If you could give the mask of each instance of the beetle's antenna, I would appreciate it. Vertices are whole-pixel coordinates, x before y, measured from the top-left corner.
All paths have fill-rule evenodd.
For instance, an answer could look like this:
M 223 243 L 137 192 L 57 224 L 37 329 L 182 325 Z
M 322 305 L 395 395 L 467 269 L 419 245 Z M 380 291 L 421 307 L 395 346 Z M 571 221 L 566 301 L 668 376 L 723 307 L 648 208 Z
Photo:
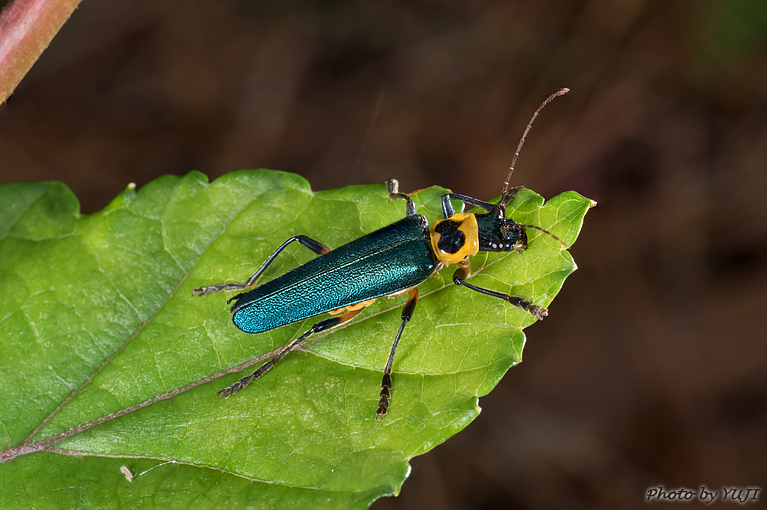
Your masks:
M 561 96 L 569 92 L 569 88 L 562 88 L 562 89 L 548 97 L 538 108 L 533 115 L 525 130 L 514 155 L 505 181 L 499 205 L 505 206 L 511 199 L 513 195 L 509 194 L 509 185 L 516 161 L 519 155 L 528 133 L 537 117 L 545 106 L 559 96 Z
M 525 228 L 530 228 L 538 230 L 548 235 L 557 241 L 561 244 L 567 249 L 571 248 L 569 245 L 548 231 L 542 228 L 535 225 L 528 225 L 518 224 L 513 226 L 527 229 Z

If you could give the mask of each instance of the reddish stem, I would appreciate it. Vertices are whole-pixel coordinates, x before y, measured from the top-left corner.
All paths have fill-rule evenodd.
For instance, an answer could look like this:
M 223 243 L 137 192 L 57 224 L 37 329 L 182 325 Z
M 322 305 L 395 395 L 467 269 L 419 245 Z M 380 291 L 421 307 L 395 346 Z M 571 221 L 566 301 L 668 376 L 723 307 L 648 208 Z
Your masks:
M 14 0 L 0 14 L 0 105 L 6 100 L 80 2 L 80 0 Z

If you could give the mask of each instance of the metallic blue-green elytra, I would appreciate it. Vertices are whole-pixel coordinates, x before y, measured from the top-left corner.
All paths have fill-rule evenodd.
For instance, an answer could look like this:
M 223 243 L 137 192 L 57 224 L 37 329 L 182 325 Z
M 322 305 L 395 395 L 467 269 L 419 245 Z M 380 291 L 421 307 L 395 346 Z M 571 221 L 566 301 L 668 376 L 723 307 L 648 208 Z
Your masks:
M 422 283 L 437 269 L 438 261 L 430 246 L 429 221 L 423 216 L 416 213 L 315 258 L 292 270 L 241 295 L 232 307 L 234 325 L 246 333 L 260 333 L 361 302 L 405 291 Z

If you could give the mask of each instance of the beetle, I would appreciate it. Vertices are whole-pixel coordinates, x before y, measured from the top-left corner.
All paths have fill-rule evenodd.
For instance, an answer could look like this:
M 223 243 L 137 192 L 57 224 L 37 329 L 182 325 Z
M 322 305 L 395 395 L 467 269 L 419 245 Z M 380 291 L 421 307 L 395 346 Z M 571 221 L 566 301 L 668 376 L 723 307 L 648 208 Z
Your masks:
M 392 363 L 405 326 L 412 317 L 418 298 L 418 286 L 443 267 L 454 264 L 458 267 L 453 275 L 453 283 L 505 301 L 526 311 L 539 320 L 549 315 L 547 310 L 520 296 L 514 296 L 466 283 L 470 273 L 469 257 L 481 251 L 499 252 L 522 251 L 527 248 L 526 228 L 540 230 L 567 247 L 565 243 L 549 232 L 537 226 L 519 224 L 506 216 L 505 208 L 519 189 L 508 187 L 515 163 L 528 132 L 540 111 L 556 97 L 567 93 L 569 89 L 562 89 L 545 100 L 535 112 L 521 139 L 509 170 L 499 202 L 495 204 L 452 192 L 441 196 L 443 218 L 430 227 L 427 218 L 417 213 L 413 199 L 400 191 L 396 179 L 387 180 L 389 198 L 406 200 L 406 215 L 402 219 L 332 250 L 320 242 L 305 235 L 295 235 L 278 247 L 245 283 L 228 283 L 205 286 L 193 290 L 191 294 L 201 296 L 227 290 L 243 290 L 253 286 L 278 255 L 291 243 L 297 242 L 316 253 L 317 257 L 251 290 L 236 295 L 230 299 L 233 324 L 244 332 L 259 333 L 327 313 L 334 316 L 319 321 L 303 334 L 276 351 L 272 357 L 252 373 L 217 393 L 219 397 L 227 398 L 261 377 L 286 355 L 306 342 L 309 337 L 348 322 L 377 299 L 409 294 L 401 316 L 401 322 L 384 369 L 376 417 L 387 415 L 392 397 Z M 455 212 L 451 200 L 485 210 L 483 214 Z

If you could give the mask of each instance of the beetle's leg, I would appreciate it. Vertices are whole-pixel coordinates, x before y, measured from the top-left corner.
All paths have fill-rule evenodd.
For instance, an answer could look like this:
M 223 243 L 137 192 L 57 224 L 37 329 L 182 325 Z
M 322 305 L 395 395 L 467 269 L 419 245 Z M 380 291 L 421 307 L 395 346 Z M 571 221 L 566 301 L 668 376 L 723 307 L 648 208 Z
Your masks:
M 497 206 L 488 202 L 476 199 L 465 195 L 453 193 L 443 194 L 441 199 L 443 214 L 446 219 L 452 217 L 454 212 L 450 199 L 458 200 L 473 207 L 478 207 L 490 211 L 497 207 Z
M 418 297 L 418 292 L 417 288 L 413 288 L 409 293 L 409 298 L 404 308 L 401 316 L 402 322 L 392 347 L 390 353 L 385 369 L 381 385 L 381 389 L 380 398 L 376 414 L 378 419 L 387 414 L 390 403 L 392 386 L 391 369 L 395 353 L 406 323 L 411 319 Z
M 446 220 L 455 214 L 454 209 L 450 200 L 452 199 L 461 201 L 474 207 L 479 207 L 489 211 L 493 209 L 494 205 L 468 196 L 454 193 L 447 193 L 442 196 L 441 200 L 443 215 Z
M 361 312 L 362 308 L 351 311 L 343 315 L 329 318 L 316 323 L 307 331 L 301 336 L 279 349 L 270 360 L 264 363 L 250 375 L 242 378 L 237 382 L 230 386 L 216 393 L 220 397 L 227 398 L 236 393 L 241 389 L 245 387 L 253 381 L 258 379 L 262 376 L 286 355 L 291 351 L 302 345 L 312 335 L 332 328 L 349 321 L 355 317 Z
M 494 291 L 473 285 L 465 282 L 465 279 L 468 278 L 470 269 L 468 260 L 459 262 L 458 267 L 453 276 L 453 280 L 456 285 L 461 285 L 475 291 L 507 301 L 513 305 L 523 309 L 531 314 L 535 317 L 540 320 L 547 316 L 548 312 L 546 308 L 542 308 L 536 305 L 522 297 L 509 295 L 504 293 Z
M 398 187 L 398 181 L 395 179 L 390 179 L 386 181 L 389 194 L 391 200 L 399 199 L 403 199 L 407 201 L 406 210 L 406 216 L 411 216 L 416 214 L 416 210 L 415 205 L 411 198 L 407 195 L 399 192 Z
M 526 189 L 526 186 L 522 185 L 518 185 L 518 186 L 511 187 L 507 193 L 506 194 L 506 202 L 504 203 L 508 204 L 519 191 L 523 189 Z
M 443 215 L 445 219 L 452 217 L 454 214 L 454 209 L 450 201 L 451 199 L 461 201 L 473 207 L 479 207 L 489 212 L 498 206 L 493 204 L 464 195 L 453 193 L 443 194 L 441 199 Z M 509 199 L 518 193 L 525 186 L 516 186 L 509 191 L 508 194 Z
M 204 296 L 215 292 L 219 292 L 223 290 L 241 290 L 252 286 L 258 278 L 267 268 L 281 251 L 285 249 L 292 242 L 297 241 L 317 254 L 321 255 L 331 251 L 328 247 L 319 242 L 304 235 L 298 235 L 290 238 L 286 241 L 272 253 L 258 270 L 244 283 L 235 283 L 219 284 L 201 287 L 192 291 L 192 295 Z M 230 301 L 239 296 L 236 296 L 228 301 Z

